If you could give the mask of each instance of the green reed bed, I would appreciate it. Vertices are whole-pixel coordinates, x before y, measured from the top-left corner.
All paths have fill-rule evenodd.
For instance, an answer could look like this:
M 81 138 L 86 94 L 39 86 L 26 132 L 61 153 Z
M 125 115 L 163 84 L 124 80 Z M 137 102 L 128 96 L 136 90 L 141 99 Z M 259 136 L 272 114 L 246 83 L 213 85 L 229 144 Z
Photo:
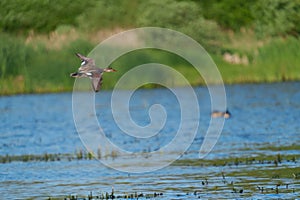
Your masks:
M 138 27 L 151 26 L 169 28 L 186 34 L 200 43 L 209 52 L 219 69 L 225 83 L 229 84 L 240 83 L 250 83 L 292 81 L 300 81 L 299 36 L 300 32 L 298 24 L 300 3 L 297 1 L 273 0 L 257 0 L 252 2 L 217 0 L 202 2 L 184 0 L 182 1 L 170 0 L 166 2 L 133 0 L 129 2 L 118 0 L 112 2 L 108 0 L 83 2 L 79 0 L 61 2 L 43 1 L 29 0 L 25 2 L 18 0 L 13 1 L 3 0 L 0 4 L 0 95 L 14 94 L 71 91 L 74 80 L 68 76 L 79 66 L 79 62 L 73 56 L 76 51 L 86 55 L 101 41 L 107 38 L 114 33 Z M 104 82 L 103 89 L 112 89 L 116 81 L 129 68 L 149 60 L 168 65 L 177 69 L 190 81 L 191 85 L 201 85 L 205 83 L 196 71 L 187 63 L 173 56 L 160 55 L 153 51 L 136 54 L 129 59 L 118 62 L 120 71 Z M 237 63 L 233 64 L 223 59 L 225 52 L 248 58 L 247 64 Z M 149 88 L 157 86 L 146 86 Z
M 95 194 L 91 193 L 85 196 L 69 195 L 64 196 L 66 197 L 50 197 L 46 199 L 49 200 L 97 200 L 95 199 L 101 200 L 120 199 L 156 199 L 163 196 L 163 193 L 149 193 L 151 194 L 145 193 L 137 193 L 119 194 L 114 194 L 106 192 L 104 193 L 98 192 L 100 193 Z
M 10 154 L 4 155 L 0 155 L 0 163 L 5 164 L 5 163 L 18 162 L 45 162 L 64 161 L 83 160 L 102 159 L 106 159 L 110 158 L 114 159 L 118 156 L 117 152 L 113 151 L 104 153 L 99 149 L 96 153 L 80 149 L 73 153 L 57 153 L 53 154 L 49 153 L 39 154 L 33 154 L 13 155 L 8 155 Z
M 71 91 L 73 87 L 74 79 L 69 76 L 70 73 L 76 71 L 81 62 L 74 55 L 75 52 L 80 52 L 86 54 L 93 49 L 93 44 L 84 40 L 78 39 L 59 49 L 50 49 L 39 43 L 27 45 L 20 39 L 15 39 L 9 36 L 2 34 L 3 40 L 0 44 L 0 94 L 4 95 L 24 93 L 34 93 L 57 92 Z M 265 45 L 250 53 L 245 54 L 249 59 L 249 64 L 235 64 L 227 62 L 223 58 L 223 54 L 215 53 L 211 54 L 213 60 L 216 64 L 222 76 L 224 84 L 245 83 L 276 82 L 287 81 L 296 81 L 300 80 L 300 54 L 298 50 L 300 49 L 300 39 L 289 37 L 284 39 L 274 39 Z M 105 84 L 103 84 L 103 89 L 112 89 L 120 77 L 129 70 L 136 66 L 148 63 L 160 63 L 172 67 L 185 77 L 191 85 L 195 86 L 205 84 L 202 77 L 190 63 L 184 59 L 172 53 L 159 50 L 148 49 L 146 50 L 134 51 L 122 56 L 115 60 L 112 64 L 118 71 L 117 73 L 109 74 L 109 78 L 105 78 Z M 159 74 L 165 82 L 171 81 L 174 86 L 182 86 L 182 83 L 175 79 L 174 80 L 167 74 Z M 146 77 L 152 74 L 141 74 Z M 158 87 L 153 85 L 146 88 Z
M 300 52 L 296 49 L 300 49 L 300 40 L 292 37 L 289 37 L 284 39 L 280 38 L 273 39 L 267 44 L 259 48 L 255 51 L 251 53 L 248 53 L 249 61 L 249 65 L 239 64 L 231 64 L 225 61 L 221 58 L 217 56 L 212 56 L 217 64 L 222 75 L 223 79 L 225 83 L 243 83 L 247 82 L 251 83 L 268 82 L 295 81 L 300 80 Z
M 290 150 L 294 151 L 300 147 L 296 145 L 292 145 L 274 148 L 274 151 L 281 151 L 274 155 L 265 155 L 232 157 L 211 159 L 180 159 L 174 162 L 171 167 L 179 168 L 183 167 L 185 168 L 190 167 L 196 170 L 201 168 L 216 169 L 207 173 L 199 172 L 199 174 L 183 174 L 179 177 L 188 181 L 190 180 L 195 183 L 182 188 L 174 188 L 170 187 L 158 192 L 145 191 L 137 192 L 120 192 L 112 190 L 111 192 L 95 191 L 86 191 L 86 197 L 82 193 L 79 195 L 73 195 L 67 194 L 63 196 L 54 196 L 44 199 L 72 199 L 76 200 L 83 199 L 153 199 L 169 197 L 176 198 L 206 198 L 208 194 L 225 196 L 230 195 L 238 195 L 235 197 L 251 197 L 254 195 L 294 195 L 299 194 L 300 178 L 300 170 L 299 163 L 300 154 L 291 153 L 285 152 Z M 89 152 L 80 149 L 75 152 L 70 154 L 49 154 L 47 153 L 39 155 L 10 155 L 0 156 L 0 162 L 4 164 L 12 162 L 71 162 L 80 160 L 105 159 L 113 159 L 119 156 L 112 152 L 106 155 L 98 151 L 97 153 Z
M 42 44 L 28 45 L 21 39 L 14 38 L 3 34 L 1 34 L 2 41 L 0 44 L 0 94 L 5 95 L 23 93 L 34 93 L 57 92 L 69 91 L 72 89 L 74 80 L 69 75 L 71 72 L 76 71 L 80 63 L 73 54 L 76 52 L 88 53 L 92 49 L 92 45 L 89 42 L 81 40 L 77 40 L 62 49 L 48 49 Z
M 149 193 L 141 193 L 143 192 L 138 193 L 138 192 L 122 194 L 115 194 L 113 188 L 111 192 L 98 192 L 94 193 L 90 192 L 87 196 L 69 195 L 66 195 L 68 196 L 58 198 L 54 197 L 49 197 L 48 200 L 62 200 L 60 199 L 69 200 L 86 200 L 84 199 L 92 200 L 96 199 L 101 200 L 120 199 L 155 199 L 163 196 L 163 193 L 159 192 Z
M 285 166 L 289 162 L 284 155 L 282 161 L 282 164 L 276 166 L 264 165 L 264 163 L 257 164 L 253 159 L 248 163 L 246 168 L 231 165 L 226 159 L 222 161 L 226 165 L 222 165 L 218 172 L 210 173 L 197 176 L 196 174 L 180 177 L 188 181 L 190 179 L 197 180 L 195 183 L 182 188 L 172 187 L 164 188 L 164 192 L 155 192 L 151 193 L 147 192 L 138 192 L 118 193 L 118 191 L 104 192 L 92 192 L 86 191 L 87 196 L 73 195 L 66 195 L 63 197 L 50 197 L 49 199 L 107 199 L 150 199 L 169 198 L 182 199 L 206 198 L 210 195 L 222 197 L 234 196 L 241 198 L 251 197 L 259 195 L 294 195 L 299 194 L 300 174 L 300 168 L 297 164 L 297 161 L 293 161 L 294 165 Z M 178 160 L 173 166 L 179 167 L 183 166 L 184 168 L 191 165 L 188 163 L 197 164 L 191 160 L 186 160 L 182 161 Z M 271 158 L 264 157 L 264 159 L 271 161 Z M 238 158 L 239 160 L 243 160 L 245 158 Z M 192 166 L 202 166 L 199 164 Z M 213 167 L 217 167 L 211 163 Z M 268 196 L 264 196 L 264 198 L 268 198 Z
M 270 147 L 262 147 L 258 149 L 262 150 L 266 149 L 270 150 L 271 149 L 278 152 L 278 153 L 274 155 L 266 155 L 262 153 L 255 156 L 231 157 L 211 159 L 180 159 L 175 161 L 172 165 L 177 166 L 229 166 L 262 165 L 267 164 L 265 165 L 275 166 L 275 167 L 283 163 L 298 163 L 300 156 L 300 154 L 294 154 L 288 153 L 288 151 L 294 151 L 299 149 L 299 145 L 290 145 L 292 146 Z M 80 149 L 73 153 L 68 153 L 60 154 L 62 153 L 53 154 L 49 153 L 39 154 L 10 155 L 0 155 L 0 163 L 18 162 L 43 161 L 57 161 L 66 160 L 64 161 L 81 160 L 103 159 L 112 158 L 116 158 L 122 155 L 118 155 L 117 152 L 112 151 L 103 153 L 100 148 L 96 152 L 87 151 Z
M 257 165 L 264 165 L 277 166 L 284 162 L 287 163 L 296 163 L 300 156 L 300 154 L 298 155 L 286 155 L 278 154 L 274 156 L 272 155 L 263 155 L 247 157 L 230 157 L 226 158 L 209 160 L 210 159 L 182 159 L 178 160 L 173 163 L 174 166 L 217 166 L 215 167 L 222 166 L 236 166 Z
M 50 197 L 47 199 L 56 200 L 62 199 L 77 200 L 87 199 L 91 200 L 96 199 L 161 199 L 200 199 L 209 197 L 211 195 L 215 197 L 224 198 L 232 197 L 239 198 L 249 198 L 261 195 L 262 198 L 281 197 L 279 195 L 283 196 L 290 195 L 296 196 L 299 192 L 299 181 L 296 179 L 288 179 L 274 174 L 286 173 L 287 169 L 282 168 L 280 169 L 264 169 L 260 170 L 258 169 L 250 171 L 241 171 L 229 173 L 223 172 L 205 177 L 199 180 L 198 184 L 189 187 L 181 188 L 164 188 L 170 192 L 127 192 L 118 193 L 118 191 L 104 192 L 86 192 L 88 195 L 67 195 L 60 197 Z

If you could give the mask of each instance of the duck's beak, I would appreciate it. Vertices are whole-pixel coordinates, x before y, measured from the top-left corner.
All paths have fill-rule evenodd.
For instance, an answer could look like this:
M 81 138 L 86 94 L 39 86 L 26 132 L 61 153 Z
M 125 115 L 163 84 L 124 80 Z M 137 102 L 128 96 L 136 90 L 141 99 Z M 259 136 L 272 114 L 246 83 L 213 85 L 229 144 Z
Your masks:
M 107 72 L 115 72 L 118 71 L 112 68 L 105 68 L 104 71 Z

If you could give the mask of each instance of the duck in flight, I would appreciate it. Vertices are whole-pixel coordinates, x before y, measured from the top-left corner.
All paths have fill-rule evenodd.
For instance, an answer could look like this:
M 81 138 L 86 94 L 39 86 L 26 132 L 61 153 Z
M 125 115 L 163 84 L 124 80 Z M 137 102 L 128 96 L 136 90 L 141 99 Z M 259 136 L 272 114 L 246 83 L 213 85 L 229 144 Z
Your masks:
M 87 77 L 91 79 L 92 81 L 92 87 L 95 92 L 97 92 L 99 91 L 102 84 L 102 80 L 103 80 L 102 76 L 104 72 L 116 72 L 116 70 L 110 67 L 104 68 L 105 69 L 98 68 L 95 64 L 95 60 L 91 58 L 88 58 L 78 53 L 76 53 L 76 56 L 79 57 L 82 62 L 80 67 L 79 67 L 78 71 L 70 74 L 71 77 L 79 78 L 83 77 Z

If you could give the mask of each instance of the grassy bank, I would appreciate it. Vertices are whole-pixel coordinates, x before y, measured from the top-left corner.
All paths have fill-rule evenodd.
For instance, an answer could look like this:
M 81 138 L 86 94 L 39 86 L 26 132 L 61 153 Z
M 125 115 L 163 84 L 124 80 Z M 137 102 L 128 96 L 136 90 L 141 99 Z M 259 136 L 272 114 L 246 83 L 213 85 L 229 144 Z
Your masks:
M 75 51 L 86 55 L 101 41 L 116 33 L 137 27 L 152 26 L 169 28 L 186 34 L 200 43 L 209 53 L 218 67 L 226 84 L 292 81 L 300 80 L 300 63 L 299 58 L 300 36 L 300 30 L 297 23 L 300 18 L 300 2 L 290 2 L 283 0 L 274 1 L 270 0 L 257 0 L 246 3 L 242 0 L 233 1 L 221 0 L 203 1 L 199 2 L 186 0 L 167 0 L 167 2 L 134 0 L 126 1 L 117 0 L 113 2 L 106 0 L 98 1 L 94 0 L 84 3 L 78 0 L 61 2 L 51 1 L 39 1 L 31 0 L 24 2 L 19 0 L 9 1 L 0 1 L 0 40 L 0 95 L 5 95 L 25 93 L 59 92 L 72 90 L 74 79 L 70 78 L 69 74 L 78 68 L 80 63 L 74 55 Z M 187 78 L 192 85 L 205 84 L 199 74 L 184 60 L 162 52 L 149 51 L 133 52 L 126 58 L 120 58 L 113 65 L 122 66 L 117 73 L 106 79 L 102 89 L 111 89 L 119 77 L 134 66 L 150 62 L 156 62 L 168 65 L 175 68 Z M 163 13 L 161 7 L 165 7 Z
M 45 42 L 38 42 L 27 44 L 25 44 L 25 40 L 13 38 L 6 35 L 2 35 L 3 40 L 0 46 L 0 75 L 1 73 L 0 82 L 0 94 L 5 95 L 23 93 L 34 93 L 55 92 L 70 91 L 74 80 L 70 78 L 69 74 L 74 71 L 76 71 L 79 64 L 74 55 L 74 52 L 80 52 L 87 54 L 92 48 L 92 44 L 84 40 L 77 39 L 71 43 L 67 43 L 63 49 L 52 49 L 46 46 Z
M 25 44 L 21 39 L 17 40 L 12 39 L 7 36 L 3 38 L 7 37 L 0 46 L 1 49 L 0 54 L 1 60 L 0 95 L 6 95 L 24 93 L 33 93 L 56 92 L 71 91 L 74 83 L 74 79 L 69 77 L 70 73 L 78 69 L 80 62 L 74 55 L 75 51 L 84 54 L 88 54 L 96 44 L 86 40 L 76 39 L 67 42 L 63 48 L 52 48 L 47 47 L 45 42 Z M 237 50 L 225 49 L 223 53 L 210 53 L 211 56 L 221 73 L 224 83 L 228 84 L 292 81 L 300 80 L 300 46 L 300 40 L 291 37 L 284 39 L 278 38 L 270 41 L 266 44 L 255 49 Z M 133 67 L 143 64 L 154 62 L 168 65 L 176 69 L 187 78 L 192 85 L 200 85 L 205 83 L 201 77 L 189 63 L 175 55 L 171 55 L 165 52 L 150 50 L 144 50 L 130 53 L 116 60 L 113 64 L 118 69 L 118 73 L 111 75 L 105 79 L 104 89 L 111 89 L 119 78 L 127 71 Z M 223 58 L 225 54 L 239 58 L 246 57 L 248 61 L 245 63 L 240 62 L 234 63 Z

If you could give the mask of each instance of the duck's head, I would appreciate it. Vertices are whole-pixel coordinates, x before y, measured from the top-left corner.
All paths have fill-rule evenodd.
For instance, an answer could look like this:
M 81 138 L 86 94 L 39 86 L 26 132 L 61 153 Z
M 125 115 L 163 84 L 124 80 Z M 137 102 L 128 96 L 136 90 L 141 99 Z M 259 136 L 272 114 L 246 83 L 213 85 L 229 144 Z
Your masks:
M 225 117 L 223 118 L 230 118 L 231 117 L 231 113 L 227 110 L 226 110 L 223 116 Z
M 106 72 L 114 72 L 118 71 L 110 67 L 108 67 L 103 69 L 105 73 Z

